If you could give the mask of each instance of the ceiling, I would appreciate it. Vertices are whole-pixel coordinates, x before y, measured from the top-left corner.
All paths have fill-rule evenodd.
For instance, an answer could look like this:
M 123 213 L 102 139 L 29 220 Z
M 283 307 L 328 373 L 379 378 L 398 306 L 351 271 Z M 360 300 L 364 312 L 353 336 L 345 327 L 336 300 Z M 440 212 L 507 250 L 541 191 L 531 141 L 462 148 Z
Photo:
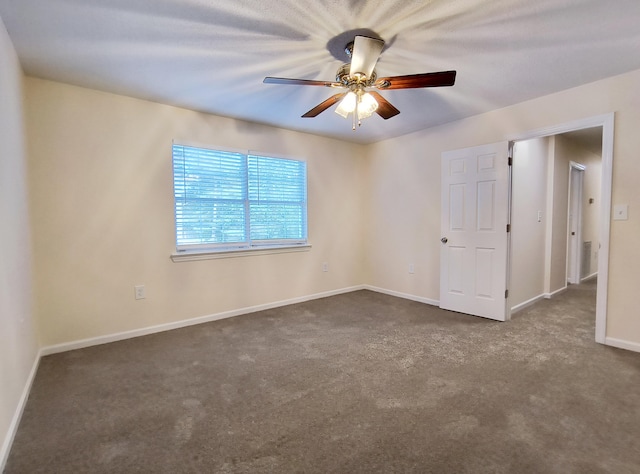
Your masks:
M 636 0 L 379 0 L 135 0 L 0 0 L 0 15 L 15 46 L 25 74 L 230 117 L 362 143 L 369 143 L 449 122 L 640 68 L 640 2 Z M 328 88 L 262 84 L 265 75 L 332 81 L 341 62 L 339 43 L 345 31 L 364 28 L 373 31 L 387 42 L 376 69 L 380 77 L 456 69 L 457 79 L 454 87 L 385 91 L 381 92 L 402 113 L 386 121 L 374 114 L 354 133 L 348 121 L 329 110 L 314 119 L 302 119 L 301 115 L 336 92 Z
M 603 132 L 602 127 L 594 127 L 592 128 L 587 128 L 561 134 L 564 137 L 579 144 L 583 148 L 595 155 L 602 156 L 602 134 Z

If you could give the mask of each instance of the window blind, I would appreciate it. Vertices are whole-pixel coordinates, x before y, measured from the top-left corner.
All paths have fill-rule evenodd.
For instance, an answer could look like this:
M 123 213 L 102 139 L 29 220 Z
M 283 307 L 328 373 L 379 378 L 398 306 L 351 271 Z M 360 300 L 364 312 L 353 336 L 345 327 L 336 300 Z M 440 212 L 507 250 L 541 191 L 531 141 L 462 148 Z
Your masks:
M 263 245 L 292 244 L 306 243 L 307 236 L 306 163 L 302 161 L 253 155 L 173 144 L 173 152 L 176 246 L 178 250 L 234 247 L 240 248 Z
M 248 155 L 248 172 L 249 180 L 248 191 L 251 231 L 250 236 L 252 241 L 295 240 L 302 241 L 306 239 L 306 162 Z

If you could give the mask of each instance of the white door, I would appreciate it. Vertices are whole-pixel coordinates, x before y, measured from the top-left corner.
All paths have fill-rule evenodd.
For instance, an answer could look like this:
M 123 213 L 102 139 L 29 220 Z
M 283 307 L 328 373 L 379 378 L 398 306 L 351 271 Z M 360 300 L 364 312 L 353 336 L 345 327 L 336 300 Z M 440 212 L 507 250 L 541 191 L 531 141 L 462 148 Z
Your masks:
M 493 144 L 442 153 L 441 247 L 440 308 L 503 321 L 507 320 L 510 315 L 506 301 L 508 253 L 509 187 L 508 142 Z
M 570 163 L 569 183 L 569 206 L 568 225 L 568 270 L 567 281 L 571 284 L 579 284 L 581 273 L 581 238 L 582 197 L 583 179 L 585 166 L 572 162 Z

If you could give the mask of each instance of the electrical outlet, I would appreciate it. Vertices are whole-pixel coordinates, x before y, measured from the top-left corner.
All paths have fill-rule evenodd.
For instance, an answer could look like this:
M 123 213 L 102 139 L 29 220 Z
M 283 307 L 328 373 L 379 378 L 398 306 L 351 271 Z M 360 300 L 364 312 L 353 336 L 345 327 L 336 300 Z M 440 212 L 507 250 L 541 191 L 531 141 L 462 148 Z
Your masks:
M 145 290 L 145 286 L 143 285 L 136 285 L 138 286 L 134 286 L 135 294 L 135 298 L 136 300 L 145 299 L 146 297 Z
M 408 269 L 409 274 L 414 274 L 415 272 L 415 265 L 413 264 L 409 264 Z
M 322 265 L 322 270 L 323 272 L 327 272 L 329 271 L 329 267 L 328 262 L 323 262 Z

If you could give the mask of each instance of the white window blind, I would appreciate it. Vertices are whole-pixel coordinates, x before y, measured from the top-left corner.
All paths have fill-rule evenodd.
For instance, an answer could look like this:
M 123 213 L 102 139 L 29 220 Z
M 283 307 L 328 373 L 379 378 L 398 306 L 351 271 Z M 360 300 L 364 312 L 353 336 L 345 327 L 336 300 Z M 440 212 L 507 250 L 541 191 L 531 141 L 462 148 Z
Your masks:
M 176 244 L 178 250 L 201 249 L 250 248 L 256 246 L 305 244 L 307 237 L 307 212 L 306 163 L 302 161 L 253 155 L 173 144 L 173 150 Z

